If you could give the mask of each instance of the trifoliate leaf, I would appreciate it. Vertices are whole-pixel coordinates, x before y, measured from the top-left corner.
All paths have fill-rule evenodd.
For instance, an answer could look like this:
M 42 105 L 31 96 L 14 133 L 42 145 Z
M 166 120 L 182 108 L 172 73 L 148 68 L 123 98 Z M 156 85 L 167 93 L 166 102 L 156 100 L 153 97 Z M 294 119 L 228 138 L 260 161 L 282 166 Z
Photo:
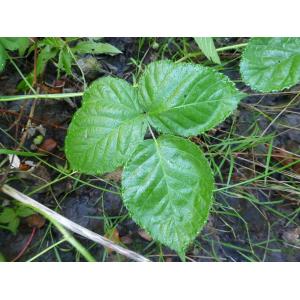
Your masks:
M 150 122 L 155 128 L 162 132 L 187 136 L 199 134 L 216 126 L 232 113 L 236 108 L 238 103 L 245 95 L 238 91 L 228 77 L 213 70 L 213 69 L 199 65 L 183 63 L 177 64 L 170 61 L 159 61 L 148 65 L 138 84 L 139 86 L 140 102 L 143 108 L 148 114 Z
M 134 220 L 150 233 L 153 238 L 173 249 L 182 255 L 189 244 L 197 235 L 205 223 L 213 200 L 213 192 L 214 182 L 211 170 L 205 157 L 198 147 L 192 143 L 177 136 L 160 136 L 157 140 L 147 140 L 140 144 L 125 167 L 122 178 L 123 196 L 124 202 Z
M 254 90 L 262 92 L 270 92 L 279 91 L 297 84 L 300 80 L 300 38 L 283 38 L 277 37 L 275 38 L 252 38 L 245 49 L 242 58 L 240 65 L 240 71 L 244 82 Z
M 142 141 L 146 130 L 145 117 L 138 105 L 136 89 L 123 80 L 107 77 L 96 81 L 88 88 L 84 94 L 82 107 L 75 114 L 69 127 L 66 142 L 66 155 L 71 164 L 74 169 L 90 174 L 99 174 L 111 171 L 125 163 L 138 144 Z

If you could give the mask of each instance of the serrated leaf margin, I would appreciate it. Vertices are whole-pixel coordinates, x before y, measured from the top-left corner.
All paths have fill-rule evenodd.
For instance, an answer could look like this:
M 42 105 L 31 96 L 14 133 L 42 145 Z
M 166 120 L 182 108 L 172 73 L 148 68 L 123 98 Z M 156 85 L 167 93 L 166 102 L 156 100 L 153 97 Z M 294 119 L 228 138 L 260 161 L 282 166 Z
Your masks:
M 206 174 L 211 178 L 213 185 L 209 207 L 205 215 L 205 220 L 198 230 L 196 230 L 189 242 L 185 244 L 181 250 L 177 249 L 174 249 L 168 245 L 165 246 L 167 246 L 171 249 L 177 252 L 181 258 L 183 258 L 188 247 L 200 233 L 203 229 L 208 220 L 208 217 L 210 213 L 212 207 L 214 203 L 214 198 L 215 182 L 213 173 L 208 160 L 206 158 L 203 151 L 197 147 L 197 145 L 191 141 L 187 139 L 184 139 L 187 142 L 191 144 L 194 148 L 196 147 L 198 151 L 200 151 L 201 155 L 207 163 L 208 168 L 210 173 Z M 122 185 L 120 190 L 124 205 L 128 211 L 129 216 L 133 219 L 135 223 L 149 234 L 155 240 L 160 243 L 164 244 L 163 242 L 159 241 L 158 236 L 147 229 L 141 223 L 135 216 L 131 211 L 127 204 L 124 200 L 124 195 L 123 177 L 124 171 L 127 167 L 128 163 L 130 163 L 131 158 L 134 157 L 135 153 L 137 150 L 136 148 L 135 150 L 127 161 L 124 166 L 122 174 Z M 164 134 L 163 137 L 168 137 L 182 139 L 184 138 L 182 138 L 176 135 L 166 134 Z
M 210 67 L 206 67 L 199 64 L 189 63 L 179 63 L 177 64 L 170 60 L 160 60 L 158 61 L 152 62 L 146 66 L 145 70 L 141 76 L 138 81 L 138 89 L 141 80 L 146 74 L 150 73 L 150 66 L 156 64 L 160 64 L 167 63 L 171 65 L 188 65 L 194 68 L 198 68 L 202 70 L 206 70 L 217 77 L 221 81 L 223 82 L 231 88 L 233 92 L 236 92 L 236 97 L 240 97 L 233 106 L 233 109 L 225 113 L 220 114 L 219 113 L 220 117 L 216 119 L 215 125 L 211 126 L 208 126 L 197 132 L 185 134 L 182 133 L 166 131 L 166 130 L 154 124 L 150 117 L 148 118 L 149 122 L 155 129 L 164 134 L 177 135 L 185 137 L 201 134 L 205 132 L 210 130 L 227 119 L 237 108 L 240 101 L 244 98 L 248 96 L 247 94 L 242 92 L 236 88 L 235 84 L 231 81 L 229 77 L 221 73 Z M 144 106 L 140 104 L 142 108 Z
M 283 91 L 283 90 L 288 89 L 300 82 L 300 76 L 299 79 L 296 83 L 292 83 L 289 85 L 284 86 L 280 89 L 264 89 L 258 88 L 255 84 L 253 85 L 245 78 L 244 73 L 242 70 L 245 69 L 244 63 L 246 59 L 245 56 L 249 50 L 250 47 L 254 42 L 256 38 L 254 37 L 252 38 L 250 38 L 247 45 L 243 51 L 241 56 L 240 65 L 240 72 L 242 81 L 249 87 L 253 90 L 256 91 L 264 93 L 269 93 Z

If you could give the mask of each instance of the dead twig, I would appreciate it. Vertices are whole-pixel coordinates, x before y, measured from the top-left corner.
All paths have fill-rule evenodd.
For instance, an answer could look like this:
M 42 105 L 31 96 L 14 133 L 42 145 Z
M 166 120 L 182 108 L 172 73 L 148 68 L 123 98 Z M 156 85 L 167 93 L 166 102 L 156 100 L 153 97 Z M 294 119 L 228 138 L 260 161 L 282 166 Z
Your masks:
M 149 262 L 150 260 L 143 256 L 137 253 L 122 247 L 118 245 L 106 238 L 85 228 L 66 218 L 24 194 L 6 184 L 4 184 L 1 189 L 2 192 L 19 201 L 34 208 L 43 215 L 51 221 L 52 218 L 67 229 L 75 233 L 93 241 L 120 254 L 125 256 L 135 261 L 142 262 Z

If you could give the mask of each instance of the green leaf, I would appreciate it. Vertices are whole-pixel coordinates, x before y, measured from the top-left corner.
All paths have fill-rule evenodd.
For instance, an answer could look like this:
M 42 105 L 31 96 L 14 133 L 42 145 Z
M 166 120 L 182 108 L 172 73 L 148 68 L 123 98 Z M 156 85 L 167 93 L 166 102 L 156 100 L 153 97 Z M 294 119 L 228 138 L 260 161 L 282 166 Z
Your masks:
M 187 136 L 199 134 L 216 126 L 231 114 L 236 108 L 238 103 L 245 95 L 238 91 L 228 77 L 213 70 L 213 69 L 194 64 L 180 63 L 176 64 L 170 61 L 160 61 L 149 64 L 139 82 L 140 103 L 143 108 L 148 114 L 149 121 L 155 128 L 162 132 Z
M 182 256 L 186 248 L 189 244 L 197 235 L 207 220 L 209 211 L 213 200 L 213 194 L 214 182 L 211 170 L 205 157 L 198 147 L 193 143 L 179 137 L 171 136 L 161 136 L 156 141 L 152 140 L 147 140 L 140 144 L 127 163 L 123 172 L 122 181 L 123 198 L 125 204 L 134 220 L 150 233 L 152 237 L 176 251 Z
M 19 206 L 16 210 L 16 215 L 20 217 L 24 217 L 22 218 L 27 217 L 33 215 L 35 213 L 31 208 L 24 206 Z
M 57 37 L 47 37 L 49 38 L 44 38 L 43 40 L 39 42 L 39 46 L 40 45 L 44 46 L 47 45 L 51 47 L 58 48 L 63 48 L 65 45 L 65 43 L 61 38 Z
M 16 215 L 14 209 L 7 207 L 8 208 L 4 208 L 4 209 L 0 214 L 0 223 L 8 223 L 13 219 L 17 216 Z
M 0 149 L 0 154 L 12 154 L 20 156 L 29 157 L 43 156 L 47 154 L 33 152 L 25 151 L 20 151 L 8 149 Z
M 242 59 L 240 65 L 240 70 L 243 81 L 253 89 L 262 92 L 272 92 L 279 91 L 297 84 L 300 80 L 300 38 L 251 38 L 243 53 Z
M 64 47 L 59 53 L 59 57 L 58 66 L 61 70 L 65 71 L 67 75 L 71 75 L 72 73 L 72 57 L 67 47 Z
M 125 81 L 107 76 L 96 81 L 88 88 L 84 94 L 82 107 L 78 110 L 73 118 L 68 130 L 65 150 L 68 159 L 74 169 L 90 174 L 99 174 L 111 171 L 125 163 L 138 144 L 142 141 L 146 130 L 145 117 L 138 105 L 136 89 Z
M 46 45 L 40 52 L 38 56 L 37 63 L 37 76 L 39 76 L 44 72 L 48 62 L 52 59 L 55 58 L 58 53 L 59 49 Z M 28 90 L 29 88 L 25 81 L 23 80 L 17 85 L 18 90 Z M 33 83 L 34 76 L 33 71 L 26 76 L 27 81 L 31 84 Z
M 15 217 L 15 218 L 11 220 L 8 224 L 7 229 L 11 231 L 14 234 L 16 234 L 20 223 L 20 219 L 17 217 Z
M 7 56 L 6 52 L 3 46 L 0 43 L 0 72 L 2 72 L 4 70 L 6 62 Z
M 26 49 L 28 48 L 29 44 L 29 39 L 26 37 L 3 37 L 1 38 L 0 39 L 0 43 L 4 48 L 9 50 L 12 51 L 19 50 L 19 53 L 21 56 L 24 55 Z
M 17 88 L 20 91 L 24 91 L 29 90 L 29 86 L 27 84 L 25 80 L 23 80 L 18 83 Z M 26 79 L 28 83 L 32 85 L 33 83 L 34 76 L 33 72 L 32 72 L 27 75 L 26 74 Z
M 5 262 L 6 260 L 3 254 L 0 252 L 0 262 Z
M 221 62 L 218 54 L 215 47 L 214 43 L 213 38 L 209 37 L 195 37 L 194 39 L 200 49 L 207 58 L 213 62 L 217 64 L 221 64 Z
M 41 75 L 44 71 L 49 60 L 53 59 L 57 55 L 59 50 L 50 46 L 47 46 L 41 50 L 38 56 L 37 65 L 37 76 Z
M 80 54 L 88 54 L 86 53 L 95 54 L 108 54 L 113 55 L 122 53 L 120 50 L 110 44 L 106 43 L 99 43 L 91 41 L 82 41 L 84 42 L 79 42 L 76 46 L 72 48 L 73 51 Z

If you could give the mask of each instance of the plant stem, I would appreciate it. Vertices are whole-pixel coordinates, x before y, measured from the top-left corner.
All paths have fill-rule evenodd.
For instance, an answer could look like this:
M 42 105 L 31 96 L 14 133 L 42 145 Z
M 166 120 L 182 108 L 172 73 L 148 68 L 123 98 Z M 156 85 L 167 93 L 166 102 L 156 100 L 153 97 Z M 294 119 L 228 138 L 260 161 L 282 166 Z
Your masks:
M 246 47 L 248 43 L 242 43 L 240 44 L 232 45 L 224 47 L 217 48 L 216 51 L 219 52 L 223 52 L 229 50 L 233 50 L 241 48 Z
M 8 56 L 8 60 L 9 59 L 11 63 L 17 71 L 24 81 L 29 88 L 33 93 L 33 94 L 37 94 L 35 90 L 32 86 L 28 81 L 26 77 L 24 76 L 22 72 L 14 61 L 12 57 L 10 56 Z
M 88 86 L 87 85 L 84 73 L 75 56 L 67 43 L 64 41 L 65 44 L 68 50 L 68 51 L 72 57 L 81 73 L 83 81 L 84 89 Z
M 31 100 L 34 99 L 63 99 L 73 97 L 81 97 L 83 96 L 83 92 L 77 92 L 75 93 L 68 93 L 48 94 L 42 94 L 26 95 L 6 96 L 4 96 L 0 97 L 0 102 L 9 101 Z
M 242 43 L 240 44 L 232 45 L 224 47 L 218 48 L 215 50 L 218 52 L 222 52 L 230 50 L 233 50 L 245 47 L 249 43 Z M 192 58 L 203 55 L 203 52 L 201 51 L 197 51 L 199 52 L 190 53 L 176 61 L 176 63 L 178 63 L 184 61 L 189 58 Z
M 35 260 L 42 255 L 46 253 L 52 249 L 56 247 L 64 242 L 68 241 L 66 240 L 68 239 L 64 238 L 59 241 L 53 244 L 39 253 L 33 257 L 27 260 L 27 262 L 30 262 Z
M 61 225 L 55 219 L 51 218 L 47 215 L 48 218 L 63 235 L 66 240 L 89 262 L 93 262 L 97 261 L 95 259 L 86 248 L 83 247 L 81 243 L 76 240 L 68 230 L 67 230 Z

